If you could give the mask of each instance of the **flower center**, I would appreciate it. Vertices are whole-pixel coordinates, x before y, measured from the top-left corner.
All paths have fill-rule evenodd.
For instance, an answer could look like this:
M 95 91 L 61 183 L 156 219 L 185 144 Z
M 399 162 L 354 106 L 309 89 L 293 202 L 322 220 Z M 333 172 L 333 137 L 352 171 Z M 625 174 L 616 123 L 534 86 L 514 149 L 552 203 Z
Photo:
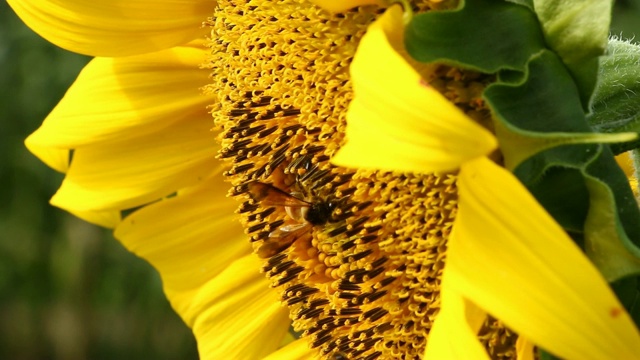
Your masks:
M 230 164 L 226 174 L 233 187 L 231 194 L 242 202 L 238 211 L 258 255 L 265 258 L 263 270 L 288 306 L 295 331 L 309 338 L 310 344 L 322 354 L 336 358 L 422 358 L 428 332 L 439 309 L 440 278 L 445 262 L 446 243 L 457 209 L 456 178 L 454 174 L 418 175 L 346 169 L 331 165 L 329 161 L 343 141 L 347 106 L 353 96 L 348 66 L 367 27 L 383 10 L 373 7 L 363 7 L 344 14 L 332 15 L 301 0 L 277 1 L 220 0 L 215 15 L 209 24 L 212 28 L 212 54 L 210 66 L 214 79 L 209 92 L 217 94 L 219 102 L 212 107 L 215 124 L 221 132 L 222 149 L 219 156 Z M 432 84 L 460 102 L 472 104 L 475 81 L 459 71 L 443 68 L 441 78 Z M 500 331 L 485 327 L 486 338 L 504 343 Z M 419 8 L 424 9 L 438 3 L 425 1 Z

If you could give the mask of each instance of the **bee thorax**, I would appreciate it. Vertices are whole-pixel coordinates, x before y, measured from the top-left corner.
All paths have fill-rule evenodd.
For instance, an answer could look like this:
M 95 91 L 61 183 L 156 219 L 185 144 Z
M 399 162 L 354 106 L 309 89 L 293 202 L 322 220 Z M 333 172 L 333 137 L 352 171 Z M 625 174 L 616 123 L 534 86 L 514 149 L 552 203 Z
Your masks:
M 313 203 L 310 208 L 306 211 L 305 218 L 306 221 L 313 225 L 322 225 L 326 224 L 329 220 L 333 211 L 333 207 L 331 203 L 327 202 L 321 202 L 317 203 Z

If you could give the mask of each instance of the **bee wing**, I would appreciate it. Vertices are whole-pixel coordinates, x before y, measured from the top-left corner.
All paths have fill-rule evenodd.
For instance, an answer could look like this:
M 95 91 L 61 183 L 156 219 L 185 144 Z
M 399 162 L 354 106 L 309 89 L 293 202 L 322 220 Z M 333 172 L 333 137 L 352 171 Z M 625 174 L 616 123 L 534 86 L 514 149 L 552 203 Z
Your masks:
M 264 242 L 258 249 L 257 253 L 260 258 L 269 258 L 283 251 L 292 245 L 297 240 L 308 233 L 310 225 L 305 223 L 306 224 L 296 224 L 286 225 L 270 233 L 268 238 Z
M 263 205 L 269 206 L 305 207 L 311 204 L 290 194 L 272 185 L 256 181 L 254 181 L 247 184 L 250 196 L 254 201 L 259 202 Z
M 269 234 L 269 238 L 280 238 L 286 236 L 303 228 L 309 226 L 309 224 L 305 223 L 297 223 L 295 224 L 290 224 L 282 226 Z

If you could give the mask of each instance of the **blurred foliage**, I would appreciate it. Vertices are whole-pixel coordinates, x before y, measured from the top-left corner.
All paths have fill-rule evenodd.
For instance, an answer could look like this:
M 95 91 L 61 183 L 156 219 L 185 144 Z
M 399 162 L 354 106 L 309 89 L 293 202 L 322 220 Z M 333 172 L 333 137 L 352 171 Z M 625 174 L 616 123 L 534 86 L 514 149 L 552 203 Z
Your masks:
M 85 223 L 49 205 L 48 201 L 63 178 L 42 164 L 24 148 L 23 139 L 36 128 L 62 96 L 88 58 L 67 52 L 49 44 L 25 27 L 4 2 L 0 3 L 0 358 L 21 359 L 193 359 L 197 358 L 195 342 L 190 331 L 175 314 L 165 299 L 157 273 L 145 262 L 129 253 L 106 231 Z M 640 33 L 640 0 L 621 0 L 616 3 L 612 33 L 628 39 Z
M 637 42 L 636 36 L 640 35 L 640 0 L 617 0 L 613 12 L 613 19 L 611 27 L 611 34 L 619 36 L 626 39 L 633 39 Z
M 24 138 L 37 127 L 61 97 L 89 58 L 70 53 L 48 43 L 23 25 L 4 1 L 0 3 L 0 359 L 197 359 L 196 345 L 191 332 L 173 311 L 163 295 L 160 279 L 155 270 L 144 261 L 126 251 L 107 231 L 85 223 L 48 204 L 48 200 L 62 181 L 62 175 L 54 172 L 29 153 L 23 145 Z

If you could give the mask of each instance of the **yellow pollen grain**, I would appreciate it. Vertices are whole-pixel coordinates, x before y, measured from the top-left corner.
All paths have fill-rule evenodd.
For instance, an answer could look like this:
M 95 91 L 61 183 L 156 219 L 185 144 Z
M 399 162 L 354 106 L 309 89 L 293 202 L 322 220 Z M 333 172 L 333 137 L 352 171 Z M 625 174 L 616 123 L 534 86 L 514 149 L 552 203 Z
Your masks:
M 446 244 L 457 210 L 456 174 L 419 175 L 346 169 L 331 165 L 329 161 L 343 143 L 347 108 L 353 96 L 349 68 L 359 42 L 368 27 L 384 10 L 373 6 L 358 8 L 342 14 L 331 14 L 302 0 L 219 0 L 217 10 L 207 25 L 211 27 L 211 55 L 209 65 L 213 80 L 207 91 L 217 97 L 212 113 L 222 147 L 218 157 L 229 165 L 225 174 L 231 184 L 230 194 L 241 202 L 237 212 L 257 252 L 266 244 L 292 241 L 267 258 L 262 269 L 289 309 L 294 329 L 304 336 L 322 359 L 420 359 L 424 352 L 427 336 L 440 307 L 440 278 L 445 265 Z M 489 80 L 478 74 L 441 66 L 430 84 L 479 122 L 488 122 L 488 114 L 479 96 Z M 294 193 L 313 204 L 330 203 L 334 205 L 330 219 L 320 224 L 303 224 L 302 231 L 293 235 L 284 230 L 301 224 L 289 216 L 285 205 L 269 205 L 248 195 L 254 181 L 270 185 L 286 193 Z M 480 336 L 492 356 L 510 354 L 515 336 L 498 323 L 487 321 Z M 452 8 L 456 1 L 425 0 L 416 3 L 415 11 Z

